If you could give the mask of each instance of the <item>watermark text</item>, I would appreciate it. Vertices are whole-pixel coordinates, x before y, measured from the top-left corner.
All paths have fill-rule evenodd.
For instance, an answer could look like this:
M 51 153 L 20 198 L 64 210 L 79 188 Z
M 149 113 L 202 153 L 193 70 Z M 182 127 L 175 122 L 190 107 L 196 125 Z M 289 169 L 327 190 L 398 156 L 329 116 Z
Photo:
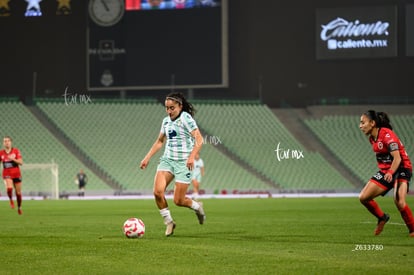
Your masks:
M 381 244 L 354 244 L 352 251 L 382 251 L 384 248 L 385 247 Z
M 90 96 L 91 95 L 72 93 L 70 92 L 68 87 L 67 86 L 64 93 L 62 96 L 64 97 L 65 105 L 85 104 L 88 104 L 92 103 L 92 100 Z
M 286 159 L 300 159 L 304 158 L 304 156 L 303 151 L 294 149 L 286 149 L 282 147 L 280 141 L 277 145 L 277 149 L 274 150 L 276 154 L 278 162 Z

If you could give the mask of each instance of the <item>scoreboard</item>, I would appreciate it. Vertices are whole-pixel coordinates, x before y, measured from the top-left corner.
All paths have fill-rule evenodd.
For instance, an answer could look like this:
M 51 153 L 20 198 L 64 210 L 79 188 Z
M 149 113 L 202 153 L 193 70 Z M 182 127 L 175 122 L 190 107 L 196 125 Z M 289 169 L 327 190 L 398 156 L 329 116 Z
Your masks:
M 185 1 L 181 0 L 161 1 L 148 0 L 134 1 L 111 0 L 99 1 L 90 0 L 87 33 L 87 82 L 88 90 L 144 90 L 174 88 L 191 88 L 224 87 L 228 86 L 227 43 L 227 1 Z

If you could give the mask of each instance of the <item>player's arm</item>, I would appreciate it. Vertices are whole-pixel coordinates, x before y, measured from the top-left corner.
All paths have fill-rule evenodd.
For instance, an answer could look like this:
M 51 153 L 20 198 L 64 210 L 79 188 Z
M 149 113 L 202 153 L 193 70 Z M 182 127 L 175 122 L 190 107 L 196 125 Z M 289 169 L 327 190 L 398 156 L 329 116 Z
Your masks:
M 160 133 L 158 137 L 147 154 L 142 161 L 141 160 L 140 167 L 141 169 L 145 169 L 147 166 L 152 156 L 161 149 L 165 141 L 166 137 L 167 136 L 163 133 Z
M 401 162 L 401 157 L 398 149 L 393 151 L 390 152 L 390 153 L 393 159 L 390 169 L 387 171 L 384 177 L 385 180 L 389 182 L 391 182 L 393 177 L 393 174 L 397 171 L 399 166 Z
M 19 160 L 18 158 L 15 162 L 19 165 L 23 165 L 23 160 L 21 157 Z
M 16 158 L 8 158 L 17 164 L 19 165 L 23 165 L 23 160 L 19 153 L 18 153 Z
M 20 159 L 12 159 L 12 161 L 19 165 L 23 165 L 23 161 L 21 157 Z
M 200 169 L 202 177 L 203 176 L 204 176 L 205 173 L 205 169 L 203 165 Z
M 187 161 L 187 166 L 191 171 L 194 167 L 194 159 L 196 155 L 201 149 L 203 142 L 203 138 L 198 128 L 197 128 L 191 132 L 191 134 L 195 141 L 193 149 L 190 154 Z

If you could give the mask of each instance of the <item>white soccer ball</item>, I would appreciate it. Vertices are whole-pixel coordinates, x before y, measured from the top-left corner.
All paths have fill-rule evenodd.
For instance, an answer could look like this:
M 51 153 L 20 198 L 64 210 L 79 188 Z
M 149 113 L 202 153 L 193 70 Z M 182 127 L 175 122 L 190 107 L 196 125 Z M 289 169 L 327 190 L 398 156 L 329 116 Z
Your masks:
M 124 222 L 123 227 L 123 231 L 124 235 L 128 238 L 141 238 L 144 236 L 145 232 L 145 225 L 143 221 L 141 219 L 137 218 L 130 218 Z

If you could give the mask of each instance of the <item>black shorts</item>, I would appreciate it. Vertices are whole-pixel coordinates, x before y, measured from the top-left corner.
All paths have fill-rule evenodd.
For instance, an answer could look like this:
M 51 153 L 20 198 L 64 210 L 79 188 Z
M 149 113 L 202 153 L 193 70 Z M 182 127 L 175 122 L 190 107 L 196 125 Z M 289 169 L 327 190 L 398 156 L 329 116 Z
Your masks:
M 371 177 L 371 181 L 373 182 L 383 189 L 384 189 L 384 193 L 381 195 L 383 196 L 389 191 L 393 188 L 396 180 L 399 181 L 407 182 L 407 191 L 408 193 L 409 186 L 409 182 L 412 176 L 412 172 L 408 169 L 404 168 L 400 168 L 394 173 L 393 178 L 392 182 L 388 182 L 384 179 L 385 173 L 379 170 L 376 174 Z
M 12 178 L 9 176 L 5 176 L 4 179 L 10 179 L 11 178 L 14 184 L 15 183 L 19 183 L 23 180 L 20 178 Z

